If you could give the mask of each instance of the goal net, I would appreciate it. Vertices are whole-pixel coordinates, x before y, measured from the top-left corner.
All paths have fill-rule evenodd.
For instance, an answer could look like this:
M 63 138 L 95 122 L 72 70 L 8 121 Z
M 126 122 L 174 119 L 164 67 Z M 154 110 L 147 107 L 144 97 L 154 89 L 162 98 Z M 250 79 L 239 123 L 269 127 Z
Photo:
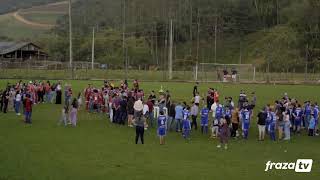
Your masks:
M 208 63 L 199 63 L 199 64 L 195 66 L 194 70 L 195 80 L 198 81 L 203 81 L 208 82 L 212 81 L 229 82 L 246 82 L 255 81 L 255 66 L 251 64 L 230 64 Z

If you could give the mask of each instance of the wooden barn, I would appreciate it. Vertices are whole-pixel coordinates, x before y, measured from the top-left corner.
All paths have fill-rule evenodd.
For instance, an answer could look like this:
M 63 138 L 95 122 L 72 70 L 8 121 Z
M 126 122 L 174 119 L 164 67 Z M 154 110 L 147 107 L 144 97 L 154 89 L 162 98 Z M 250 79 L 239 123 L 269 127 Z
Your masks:
M 9 61 L 16 60 L 24 61 L 29 60 L 45 60 L 48 58 L 48 54 L 42 50 L 42 48 L 38 46 L 33 43 L 29 42 L 18 42 L 20 43 L 14 42 L 0 42 L 0 59 L 3 60 L 11 60 Z

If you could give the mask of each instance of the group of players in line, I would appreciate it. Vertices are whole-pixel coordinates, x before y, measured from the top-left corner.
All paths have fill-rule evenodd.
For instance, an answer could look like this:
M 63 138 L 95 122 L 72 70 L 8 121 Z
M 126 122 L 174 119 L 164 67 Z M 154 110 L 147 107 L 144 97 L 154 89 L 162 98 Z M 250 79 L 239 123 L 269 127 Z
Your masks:
M 127 81 L 121 81 L 119 88 L 106 80 L 102 88 L 95 88 L 90 84 L 84 91 L 84 97 L 79 93 L 77 97 L 72 100 L 72 92 L 71 85 L 65 85 L 64 90 L 65 105 L 62 111 L 62 116 L 61 121 L 67 126 L 68 118 L 74 127 L 77 123 L 77 112 L 82 106 L 82 99 L 85 98 L 85 108 L 88 112 L 95 113 L 93 112 L 108 114 L 110 121 L 116 123 L 124 125 L 127 121 L 128 126 L 136 128 L 136 144 L 139 138 L 144 144 L 144 132 L 147 128 L 157 126 L 157 132 L 160 139 L 160 144 L 165 144 L 164 140 L 168 131 L 176 130 L 177 132 L 181 132 L 183 137 L 188 140 L 193 130 L 197 130 L 198 126 L 198 117 L 200 116 L 201 133 L 206 134 L 211 126 L 211 138 L 219 137 L 220 140 L 219 149 L 223 143 L 226 150 L 229 136 L 236 138 L 240 136 L 241 132 L 244 139 L 248 139 L 250 126 L 254 117 L 253 113 L 256 103 L 256 96 L 254 91 L 249 99 L 245 92 L 241 91 L 236 106 L 231 97 L 225 97 L 223 104 L 220 100 L 219 93 L 216 89 L 209 88 L 207 93 L 206 102 L 204 97 L 200 97 L 198 89 L 198 83 L 194 86 L 192 102 L 190 106 L 185 102 L 177 103 L 172 100 L 169 91 L 159 90 L 159 98 L 153 90 L 149 96 L 145 96 L 144 91 L 140 89 L 138 80 L 133 81 L 133 88 L 129 90 Z M 295 99 L 290 97 L 285 93 L 282 99 L 275 101 L 274 105 L 266 105 L 257 115 L 257 121 L 259 132 L 259 140 L 264 140 L 265 134 L 269 134 L 271 140 L 276 141 L 276 132 L 278 129 L 278 139 L 289 140 L 291 133 L 295 133 L 300 134 L 303 129 L 307 130 L 309 136 L 317 135 L 319 108 L 317 104 L 307 101 L 302 105 Z M 63 88 L 60 82 L 50 86 L 50 82 L 37 83 L 35 82 L 23 83 L 20 81 L 15 85 L 9 85 L 6 90 L 1 92 L 1 111 L 6 112 L 8 108 L 14 108 L 17 114 L 20 115 L 20 104 L 23 104 L 23 111 L 26 123 L 31 123 L 32 105 L 41 102 L 52 102 L 54 96 L 57 104 L 61 104 L 61 92 Z

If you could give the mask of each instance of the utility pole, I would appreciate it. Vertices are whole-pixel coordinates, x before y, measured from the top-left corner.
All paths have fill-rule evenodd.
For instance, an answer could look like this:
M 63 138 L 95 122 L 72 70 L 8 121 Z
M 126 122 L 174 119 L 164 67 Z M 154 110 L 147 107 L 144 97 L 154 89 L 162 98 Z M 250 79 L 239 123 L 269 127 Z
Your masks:
M 169 54 L 168 60 L 169 60 L 168 64 L 169 80 L 173 79 L 172 78 L 172 57 L 173 41 L 173 23 L 171 18 L 170 25 L 170 35 Z
M 95 29 L 93 26 L 93 32 L 92 47 L 92 70 L 94 70 L 94 66 L 95 52 Z
M 193 12 L 192 4 L 191 0 L 189 0 L 190 10 L 190 55 L 192 55 L 192 46 L 193 42 L 192 44 L 193 40 L 193 33 L 192 28 L 193 16 L 192 18 L 193 14 L 192 10 Z
M 217 13 L 215 16 L 215 45 L 214 49 L 215 47 L 214 52 L 215 52 L 214 59 L 215 63 L 217 63 L 217 19 L 218 21 L 217 17 Z
M 239 54 L 239 64 L 242 64 L 242 41 L 241 34 L 240 32 L 240 37 L 239 50 L 240 51 Z
M 305 55 L 305 81 L 307 81 L 308 66 L 308 46 L 307 44 L 306 48 L 305 52 L 306 50 Z
M 197 62 L 196 63 L 200 62 L 199 61 L 199 51 L 200 37 L 199 38 L 200 34 L 200 16 L 199 15 L 200 13 L 198 8 L 197 15 L 197 45 L 196 54 L 196 58 Z
M 125 65 L 124 70 L 126 71 L 125 74 L 125 78 L 127 81 L 128 76 L 127 78 L 127 70 L 126 65 L 127 57 L 126 59 L 127 52 L 126 54 L 125 39 L 126 23 L 126 0 L 123 0 L 123 28 L 122 26 L 123 30 L 123 53 L 124 67 Z
M 72 17 L 71 12 L 72 0 L 69 0 L 69 59 L 70 57 L 69 67 L 71 71 L 71 76 L 73 79 L 73 51 L 71 50 L 73 50 L 72 46 L 73 48 L 72 39 Z

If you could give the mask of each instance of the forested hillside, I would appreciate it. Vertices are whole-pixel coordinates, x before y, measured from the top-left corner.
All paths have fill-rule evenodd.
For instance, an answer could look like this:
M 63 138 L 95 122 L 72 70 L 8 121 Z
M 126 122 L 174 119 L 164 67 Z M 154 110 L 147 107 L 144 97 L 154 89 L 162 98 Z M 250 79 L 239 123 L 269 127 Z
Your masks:
M 1 0 L 0 3 L 0 14 L 3 14 L 20 9 L 27 8 L 34 6 L 55 2 L 64 1 L 62 0 Z
M 73 21 L 75 60 L 86 60 L 90 59 L 92 30 L 94 26 L 96 31 L 96 57 L 98 61 L 123 65 L 123 55 L 126 54 L 132 64 L 143 63 L 159 65 L 166 61 L 169 36 L 169 23 L 172 19 L 174 32 L 174 63 L 185 62 L 255 63 L 264 67 L 269 61 L 274 70 L 288 70 L 294 68 L 303 67 L 307 60 L 311 66 L 318 64 L 320 52 L 320 1 L 316 0 L 183 0 L 121 0 L 117 1 L 111 0 L 79 0 L 73 4 Z M 68 19 L 64 18 L 59 20 L 59 26 L 54 30 L 58 35 L 49 47 L 56 56 L 62 59 L 68 56 L 66 51 L 68 44 L 67 39 L 68 31 Z M 122 38 L 123 32 L 125 32 L 125 45 L 123 49 Z M 57 50 L 63 48 L 63 52 Z

